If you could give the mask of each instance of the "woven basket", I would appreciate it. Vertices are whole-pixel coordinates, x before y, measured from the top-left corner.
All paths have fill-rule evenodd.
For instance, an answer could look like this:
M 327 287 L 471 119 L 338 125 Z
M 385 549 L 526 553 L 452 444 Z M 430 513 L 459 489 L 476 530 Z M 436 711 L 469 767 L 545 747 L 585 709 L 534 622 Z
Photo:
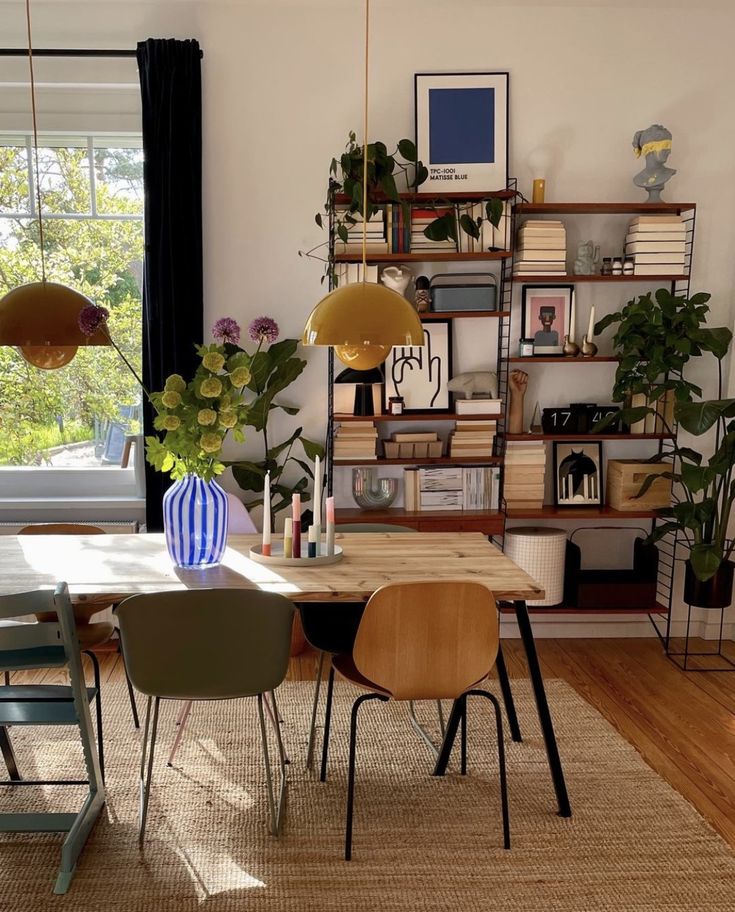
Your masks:
M 567 537 L 565 530 L 552 527 L 515 527 L 505 531 L 505 553 L 545 590 L 546 597 L 541 600 L 529 600 L 527 604 L 531 606 L 554 606 L 563 602 L 565 553 Z

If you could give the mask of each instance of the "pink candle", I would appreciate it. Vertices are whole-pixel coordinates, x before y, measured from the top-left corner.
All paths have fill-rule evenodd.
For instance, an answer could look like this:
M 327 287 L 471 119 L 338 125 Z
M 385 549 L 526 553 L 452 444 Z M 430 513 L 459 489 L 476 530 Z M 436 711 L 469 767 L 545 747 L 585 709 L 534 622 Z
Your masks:
M 292 511 L 293 535 L 292 556 L 295 558 L 301 558 L 301 498 L 299 493 L 292 494 Z

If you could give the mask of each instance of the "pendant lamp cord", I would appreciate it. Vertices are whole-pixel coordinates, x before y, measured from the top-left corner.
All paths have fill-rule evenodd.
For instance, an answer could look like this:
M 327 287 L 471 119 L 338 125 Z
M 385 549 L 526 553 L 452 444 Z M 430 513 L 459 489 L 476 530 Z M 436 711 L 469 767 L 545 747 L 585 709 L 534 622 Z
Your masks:
M 25 0 L 30 81 L 32 119 L 33 139 L 33 148 L 35 171 L 36 197 L 39 233 L 42 281 L 46 283 L 46 270 L 44 246 L 44 234 L 42 214 L 42 200 L 40 184 L 40 175 L 38 149 L 38 139 L 35 86 L 32 43 L 30 0 Z
M 369 53 L 369 34 L 370 0 L 365 0 L 365 39 L 364 62 L 364 78 L 365 82 L 364 89 L 363 152 L 363 215 L 362 238 L 362 285 L 366 284 L 367 232 L 367 224 L 368 214 L 367 210 L 368 194 L 368 117 Z M 30 0 L 25 0 L 29 4 Z

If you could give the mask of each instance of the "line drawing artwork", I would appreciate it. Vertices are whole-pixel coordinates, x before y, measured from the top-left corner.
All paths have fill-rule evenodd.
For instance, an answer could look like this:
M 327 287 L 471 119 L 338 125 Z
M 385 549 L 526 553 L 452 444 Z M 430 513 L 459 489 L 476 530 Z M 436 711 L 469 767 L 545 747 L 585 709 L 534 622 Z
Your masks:
M 401 388 L 404 383 L 408 384 L 410 380 L 406 376 L 406 371 L 425 373 L 427 382 L 434 390 L 427 407 L 433 407 L 442 389 L 442 360 L 440 356 L 432 354 L 432 339 L 431 330 L 425 327 L 424 332 L 426 341 L 424 346 L 394 347 L 393 352 L 393 359 L 391 367 L 391 380 L 395 396 L 402 396 Z M 412 403 L 409 407 L 417 408 L 417 404 Z

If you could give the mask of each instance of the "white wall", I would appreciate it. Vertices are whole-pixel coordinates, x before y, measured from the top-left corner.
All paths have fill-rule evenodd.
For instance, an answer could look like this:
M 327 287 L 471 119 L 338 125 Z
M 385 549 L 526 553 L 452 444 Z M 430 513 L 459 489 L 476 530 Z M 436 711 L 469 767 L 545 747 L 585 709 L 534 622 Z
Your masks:
M 604 2 L 493 3 L 486 0 L 373 0 L 372 34 L 371 137 L 390 142 L 413 134 L 413 72 L 436 70 L 509 69 L 511 76 L 510 123 L 511 174 L 518 177 L 521 191 L 530 194 L 529 150 L 547 144 L 555 154 L 547 185 L 547 200 L 639 200 L 642 194 L 630 182 L 640 165 L 630 152 L 633 133 L 655 121 L 665 124 L 675 136 L 670 164 L 679 172 L 666 187 L 665 198 L 698 202 L 693 288 L 712 292 L 713 323 L 732 325 L 735 231 L 735 103 L 732 96 L 732 38 L 735 10 L 728 2 Z M 131 47 L 144 37 L 197 37 L 204 48 L 204 137 L 205 279 L 207 323 L 228 314 L 245 323 L 258 314 L 274 315 L 286 336 L 297 336 L 320 293 L 320 264 L 299 259 L 297 252 L 321 240 L 312 216 L 321 204 L 329 159 L 340 151 L 349 129 L 359 130 L 362 89 L 362 0 L 136 2 L 132 0 L 69 2 L 33 0 L 36 46 Z M 605 400 L 612 373 L 603 365 L 555 374 L 532 380 L 530 398 L 551 406 L 579 398 Z M 326 410 L 325 353 L 312 349 L 303 381 L 290 393 L 309 436 L 323 436 Z M 0 0 L 2 45 L 24 45 L 24 14 L 21 0 Z M 615 289 L 580 285 L 577 299 L 580 322 L 594 298 L 599 315 L 627 299 Z M 570 241 L 590 235 L 600 242 L 620 235 L 619 221 L 570 224 Z M 477 367 L 485 358 L 465 330 L 456 359 L 460 367 Z M 698 368 L 697 375 L 711 390 L 712 361 Z M 109 78 L 111 62 L 98 61 L 101 81 Z

